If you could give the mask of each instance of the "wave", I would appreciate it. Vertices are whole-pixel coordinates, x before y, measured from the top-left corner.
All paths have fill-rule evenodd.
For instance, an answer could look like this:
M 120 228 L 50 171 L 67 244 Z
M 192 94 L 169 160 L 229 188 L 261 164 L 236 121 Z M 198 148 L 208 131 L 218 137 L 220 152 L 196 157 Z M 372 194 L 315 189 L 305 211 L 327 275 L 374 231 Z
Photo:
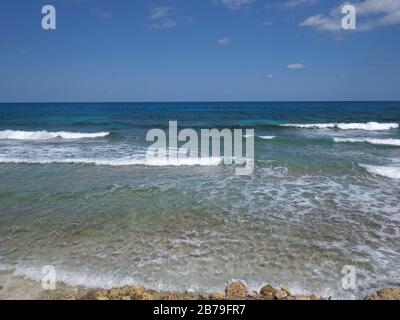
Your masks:
M 63 139 L 72 139 L 99 138 L 108 136 L 111 133 L 107 132 L 88 133 L 72 132 L 59 132 L 37 131 L 24 131 L 7 130 L 3 131 L 0 131 L 0 140 L 46 140 L 58 138 Z
M 279 126 L 286 127 L 292 127 L 308 129 L 329 129 L 352 130 L 378 131 L 400 128 L 399 127 L 399 123 L 387 123 L 369 122 L 367 123 L 331 123 L 309 124 L 282 124 Z
M 64 159 L 32 159 L 10 158 L 0 158 L 0 163 L 7 164 L 82 164 L 86 165 L 109 166 L 136 166 L 138 165 L 147 166 L 217 166 L 223 163 L 223 158 L 215 157 L 211 157 L 209 158 L 188 158 L 172 160 L 168 159 L 123 159 L 125 158 L 117 159 L 92 159 L 86 158 Z
M 361 164 L 360 166 L 364 168 L 370 173 L 375 174 L 393 179 L 400 179 L 400 167 L 388 166 L 379 166 L 367 165 Z
M 271 140 L 277 137 L 275 136 L 256 136 L 256 138 L 257 138 L 265 140 Z M 244 135 L 244 139 L 245 138 L 255 137 L 253 135 Z
M 400 139 L 385 139 L 365 138 L 333 138 L 335 142 L 340 142 L 347 143 L 345 142 L 354 143 L 368 143 L 376 145 L 381 145 L 396 146 L 400 146 Z

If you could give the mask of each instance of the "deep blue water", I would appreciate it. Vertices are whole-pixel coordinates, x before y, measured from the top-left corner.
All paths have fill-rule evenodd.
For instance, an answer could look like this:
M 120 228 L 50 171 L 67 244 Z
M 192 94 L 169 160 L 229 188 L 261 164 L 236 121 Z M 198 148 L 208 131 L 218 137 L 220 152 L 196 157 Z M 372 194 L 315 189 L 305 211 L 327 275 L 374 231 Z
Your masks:
M 6 272 L 40 278 L 42 265 L 55 265 L 61 281 L 89 286 L 108 286 L 129 283 L 141 283 L 155 289 L 218 291 L 231 279 L 242 279 L 255 288 L 265 283 L 288 283 L 298 291 L 343 297 L 360 296 L 379 287 L 399 285 L 400 236 L 400 102 L 330 102 L 230 103 L 144 103 L 0 104 L 0 265 Z M 168 121 L 178 121 L 179 129 L 255 128 L 255 170 L 252 176 L 235 176 L 234 165 L 200 166 L 196 162 L 182 166 L 156 165 L 147 162 L 144 155 L 149 144 L 145 139 L 147 131 L 154 128 L 168 129 Z M 358 288 L 351 293 L 340 287 L 341 267 L 354 264 L 358 275 Z

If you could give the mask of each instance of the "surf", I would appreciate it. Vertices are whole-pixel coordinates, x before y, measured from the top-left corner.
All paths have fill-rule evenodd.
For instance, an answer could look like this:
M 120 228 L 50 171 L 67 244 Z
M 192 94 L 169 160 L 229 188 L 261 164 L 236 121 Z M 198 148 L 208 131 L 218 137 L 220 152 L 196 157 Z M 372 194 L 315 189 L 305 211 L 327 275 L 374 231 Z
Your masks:
M 40 131 L 23 131 L 9 130 L 0 131 L 0 140 L 40 140 L 63 139 L 69 140 L 80 139 L 90 139 L 107 137 L 111 133 L 107 132 L 86 133 L 76 132 L 68 132 L 64 131 L 56 132 L 49 132 L 44 130 Z

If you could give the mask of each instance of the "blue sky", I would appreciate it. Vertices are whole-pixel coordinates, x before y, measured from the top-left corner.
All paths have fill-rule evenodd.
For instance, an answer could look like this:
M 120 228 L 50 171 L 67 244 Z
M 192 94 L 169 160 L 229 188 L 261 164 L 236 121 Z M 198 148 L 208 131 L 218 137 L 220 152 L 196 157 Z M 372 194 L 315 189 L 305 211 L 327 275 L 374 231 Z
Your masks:
M 49 0 L 45 1 L 2 0 L 0 15 L 0 102 L 135 101 L 251 101 L 302 100 L 400 100 L 400 0 L 361 0 L 352 2 L 357 8 L 357 31 L 340 30 L 341 17 L 339 10 L 342 1 L 310 0 L 145 0 Z M 57 29 L 46 31 L 41 28 L 41 9 L 44 4 L 53 4 L 57 11 Z

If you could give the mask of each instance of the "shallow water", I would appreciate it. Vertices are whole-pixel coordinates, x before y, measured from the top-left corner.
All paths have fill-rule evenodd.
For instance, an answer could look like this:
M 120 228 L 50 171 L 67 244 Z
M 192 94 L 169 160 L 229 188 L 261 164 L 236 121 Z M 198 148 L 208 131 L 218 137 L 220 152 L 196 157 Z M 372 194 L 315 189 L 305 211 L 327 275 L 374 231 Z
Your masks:
M 220 291 L 230 279 L 244 279 L 252 289 L 267 283 L 277 285 L 288 283 L 295 293 L 313 293 L 338 298 L 361 297 L 377 288 L 400 285 L 400 183 L 400 147 L 396 142 L 400 137 L 400 103 L 218 103 L 146 104 L 0 104 L 0 266 L 4 273 L 40 280 L 43 265 L 54 265 L 59 281 L 93 287 L 107 287 L 125 284 L 141 284 L 160 290 Z M 145 162 L 146 132 L 152 128 L 167 128 L 169 120 L 177 120 L 180 128 L 255 128 L 256 169 L 251 177 L 235 176 L 234 165 L 192 165 L 175 166 Z M 357 290 L 347 291 L 341 288 L 342 268 L 352 264 L 357 270 Z M 110 133 L 97 136 L 77 135 L 82 133 Z

